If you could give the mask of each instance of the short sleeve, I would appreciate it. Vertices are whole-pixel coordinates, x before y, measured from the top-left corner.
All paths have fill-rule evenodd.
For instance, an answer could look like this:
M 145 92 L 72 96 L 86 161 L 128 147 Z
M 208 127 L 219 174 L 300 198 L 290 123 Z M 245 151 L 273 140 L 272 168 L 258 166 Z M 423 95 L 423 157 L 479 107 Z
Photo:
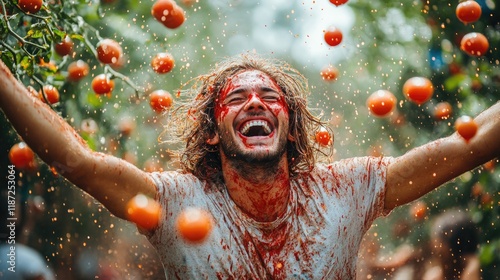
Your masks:
M 338 161 L 329 166 L 333 177 L 332 192 L 341 193 L 345 194 L 344 199 L 348 201 L 355 210 L 358 216 L 363 216 L 367 225 L 372 223 L 378 217 L 387 215 L 390 212 L 385 210 L 385 201 L 387 174 L 388 165 L 393 161 L 393 157 L 357 157 Z

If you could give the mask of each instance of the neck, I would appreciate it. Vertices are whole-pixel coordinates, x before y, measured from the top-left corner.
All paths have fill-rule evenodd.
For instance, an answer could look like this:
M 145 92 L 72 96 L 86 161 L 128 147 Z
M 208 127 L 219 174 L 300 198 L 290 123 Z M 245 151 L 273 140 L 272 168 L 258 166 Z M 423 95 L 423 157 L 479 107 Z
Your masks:
M 286 211 L 290 192 L 290 185 L 288 165 L 285 154 L 279 161 L 271 164 L 253 163 L 244 163 L 222 156 L 222 164 L 223 176 L 229 195 L 240 209 L 257 221 L 262 222 L 269 222 L 275 220 Z

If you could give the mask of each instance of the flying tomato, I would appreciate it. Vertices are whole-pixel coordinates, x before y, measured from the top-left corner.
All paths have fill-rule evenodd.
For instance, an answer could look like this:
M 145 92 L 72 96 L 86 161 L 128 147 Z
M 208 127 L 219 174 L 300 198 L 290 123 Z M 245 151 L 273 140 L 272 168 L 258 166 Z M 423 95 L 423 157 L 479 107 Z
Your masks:
M 466 24 L 476 22 L 480 18 L 482 13 L 482 9 L 480 5 L 475 1 L 471 0 L 467 0 L 458 4 L 456 8 L 456 15 L 459 20 Z
M 191 208 L 186 209 L 181 212 L 177 218 L 176 223 L 176 227 L 179 234 L 184 240 L 190 243 L 200 243 L 204 241 L 209 235 L 212 229 L 213 225 L 212 217 L 207 211 L 197 208 Z
M 334 27 L 331 27 L 325 31 L 324 34 L 324 39 L 326 43 L 330 46 L 335 46 L 339 45 L 342 41 L 343 37 L 343 33 L 338 28 Z
M 405 82 L 403 86 L 403 92 L 407 98 L 409 100 L 419 105 L 420 105 L 428 101 L 432 97 L 434 90 L 432 82 L 428 79 L 424 77 L 412 77 Z
M 155 90 L 157 91 L 153 91 L 150 95 L 150 105 L 152 109 L 158 113 L 162 113 L 163 112 L 172 106 L 173 101 L 172 97 L 170 93 L 164 90 Z
M 469 142 L 476 134 L 478 129 L 478 125 L 477 124 L 472 117 L 468 116 L 463 116 L 459 118 L 458 118 L 455 123 L 455 129 L 458 134 L 465 139 L 466 142 Z
M 475 32 L 471 32 L 471 33 L 466 34 L 461 40 L 460 46 L 461 50 L 468 54 L 472 56 L 480 56 L 485 55 L 489 48 L 489 44 L 488 40 L 483 34 Z
M 147 230 L 151 230 L 157 227 L 160 219 L 161 213 L 161 207 L 159 203 L 153 199 L 143 194 L 138 194 L 128 201 L 126 205 L 126 216 L 129 221 L 133 222 L 140 227 Z
M 367 100 L 367 106 L 372 113 L 373 114 L 378 117 L 383 117 L 387 116 L 391 112 L 392 112 L 395 107 L 397 100 L 395 96 L 390 91 L 384 90 L 377 90 L 371 94 Z
M 10 150 L 8 156 L 11 163 L 17 167 L 15 168 L 23 169 L 28 168 L 34 165 L 34 157 L 35 157 L 34 153 L 30 147 L 25 143 L 24 142 L 20 142 L 13 145 Z

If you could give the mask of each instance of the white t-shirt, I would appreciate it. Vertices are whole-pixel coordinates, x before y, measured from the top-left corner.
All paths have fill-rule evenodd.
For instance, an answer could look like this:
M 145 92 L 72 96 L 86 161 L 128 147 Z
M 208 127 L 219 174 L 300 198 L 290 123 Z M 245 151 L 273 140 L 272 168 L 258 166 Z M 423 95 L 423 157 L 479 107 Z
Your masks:
M 338 161 L 328 165 L 318 164 L 312 172 L 291 181 L 291 197 L 286 213 L 275 221 L 264 223 L 255 221 L 240 210 L 230 198 L 224 187 L 211 185 L 191 175 L 174 172 L 153 173 L 153 177 L 158 189 L 157 198 L 161 203 L 163 210 L 159 227 L 147 236 L 157 250 L 164 265 L 166 279 L 354 279 L 358 249 L 363 236 L 376 218 L 384 214 L 384 202 L 387 165 L 392 158 L 362 157 Z M 205 242 L 193 245 L 183 241 L 176 231 L 175 222 L 179 212 L 188 207 L 197 207 L 209 211 L 214 218 L 215 222 L 212 232 Z

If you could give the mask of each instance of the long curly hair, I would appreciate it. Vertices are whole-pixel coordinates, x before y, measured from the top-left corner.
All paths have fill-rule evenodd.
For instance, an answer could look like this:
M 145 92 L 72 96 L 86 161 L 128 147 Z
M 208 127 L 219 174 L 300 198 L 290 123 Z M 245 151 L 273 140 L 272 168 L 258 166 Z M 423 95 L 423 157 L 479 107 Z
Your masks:
M 287 156 L 290 176 L 296 176 L 297 174 L 310 171 L 314 166 L 316 159 L 317 152 L 326 153 L 315 144 L 312 134 L 324 125 L 320 118 L 312 114 L 307 107 L 307 97 L 310 93 L 307 80 L 300 72 L 284 62 L 274 59 L 267 59 L 252 53 L 245 53 L 225 60 L 217 64 L 209 74 L 199 76 L 186 84 L 193 84 L 189 89 L 179 91 L 180 97 L 189 97 L 177 109 L 172 111 L 170 117 L 170 128 L 174 128 L 177 136 L 187 144 L 181 152 L 179 158 L 182 170 L 191 173 L 200 179 L 214 181 L 221 180 L 221 161 L 218 146 L 208 145 L 207 140 L 214 136 L 217 130 L 214 112 L 215 105 L 220 92 L 225 86 L 230 77 L 247 70 L 258 70 L 270 76 L 278 84 L 282 91 L 289 110 L 290 134 L 295 140 L 287 142 Z

